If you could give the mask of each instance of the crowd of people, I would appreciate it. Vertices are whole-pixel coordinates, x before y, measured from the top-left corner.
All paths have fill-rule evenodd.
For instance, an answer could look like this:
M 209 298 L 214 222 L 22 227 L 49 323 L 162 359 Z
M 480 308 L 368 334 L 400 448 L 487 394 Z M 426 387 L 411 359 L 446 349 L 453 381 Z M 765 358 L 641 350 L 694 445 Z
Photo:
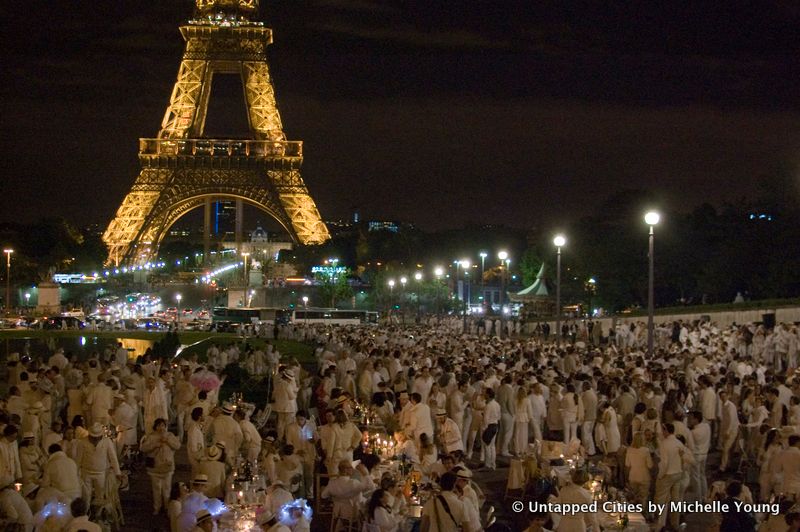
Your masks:
M 723 511 L 709 522 L 723 530 L 797 530 L 800 520 L 792 504 L 800 493 L 800 379 L 795 376 L 800 340 L 794 325 L 780 324 L 771 330 L 759 325 L 718 327 L 711 323 L 669 323 L 657 327 L 654 354 L 646 354 L 647 333 L 642 323 L 619 323 L 605 334 L 597 324 L 569 324 L 561 340 L 542 327 L 528 337 L 495 325 L 494 334 L 472 322 L 464 333 L 462 320 L 447 319 L 411 326 L 336 327 L 296 324 L 279 327 L 280 337 L 316 345 L 315 368 L 284 358 L 268 344 L 264 350 L 245 345 L 210 346 L 202 363 L 196 354 L 171 360 L 154 359 L 149 352 L 133 358 L 120 344 L 81 360 L 57 348 L 49 357 L 8 356 L 8 394 L 0 405 L 0 515 L 25 530 L 100 530 L 99 525 L 120 529 L 125 519 L 119 497 L 141 457 L 152 489 L 152 510 L 175 532 L 222 529 L 226 505 L 238 502 L 233 487 L 244 466 L 265 480 L 249 504 L 256 508 L 254 527 L 272 532 L 310 530 L 310 500 L 330 501 L 334 528 L 392 532 L 418 527 L 424 531 L 501 529 L 486 500 L 500 502 L 501 494 L 487 490 L 481 479 L 514 458 L 537 456 L 544 442 L 559 442 L 566 456 L 578 456 L 604 472 L 604 484 L 626 494 L 627 500 L 663 503 L 733 499 L 750 503 L 775 502 L 776 512 Z M 219 401 L 222 368 L 236 363 L 254 378 L 270 383 L 258 415 L 242 401 Z M 526 530 L 578 531 L 598 526 L 596 515 L 563 516 L 556 512 L 525 515 Z M 550 502 L 591 501 L 579 470 L 569 480 L 542 482 L 531 496 Z M 677 529 L 687 516 L 668 510 L 646 516 L 653 529 Z M 364 436 L 375 430 L 385 435 L 382 449 L 403 460 L 401 469 L 386 467 L 387 459 Z M 190 470 L 187 482 L 175 482 L 176 463 L 185 459 Z

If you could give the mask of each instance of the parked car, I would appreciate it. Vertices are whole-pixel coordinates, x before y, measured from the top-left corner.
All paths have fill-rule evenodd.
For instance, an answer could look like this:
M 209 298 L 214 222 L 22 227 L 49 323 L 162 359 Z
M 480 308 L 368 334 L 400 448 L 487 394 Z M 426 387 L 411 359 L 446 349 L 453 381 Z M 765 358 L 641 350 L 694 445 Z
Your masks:
M 75 317 L 69 316 L 53 316 L 55 317 L 44 318 L 42 322 L 42 328 L 51 330 L 68 329 L 85 329 L 85 322 Z

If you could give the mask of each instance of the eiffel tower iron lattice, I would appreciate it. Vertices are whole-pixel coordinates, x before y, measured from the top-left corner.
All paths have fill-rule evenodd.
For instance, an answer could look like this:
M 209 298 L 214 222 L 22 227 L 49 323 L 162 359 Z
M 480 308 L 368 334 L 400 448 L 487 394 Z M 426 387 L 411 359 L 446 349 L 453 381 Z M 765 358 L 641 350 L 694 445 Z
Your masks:
M 286 140 L 276 102 L 266 57 L 266 48 L 272 41 L 272 31 L 252 18 L 258 11 L 258 0 L 196 0 L 195 18 L 179 28 L 186 44 L 175 85 L 157 139 L 140 139 L 139 152 L 141 172 L 103 235 L 109 250 L 108 264 L 144 263 L 154 258 L 160 242 L 174 222 L 190 210 L 208 203 L 211 198 L 230 198 L 254 205 L 275 218 L 298 244 L 320 244 L 331 238 L 300 174 L 303 157 L 302 142 Z M 202 138 L 214 73 L 240 74 L 243 85 L 251 138 L 247 140 Z

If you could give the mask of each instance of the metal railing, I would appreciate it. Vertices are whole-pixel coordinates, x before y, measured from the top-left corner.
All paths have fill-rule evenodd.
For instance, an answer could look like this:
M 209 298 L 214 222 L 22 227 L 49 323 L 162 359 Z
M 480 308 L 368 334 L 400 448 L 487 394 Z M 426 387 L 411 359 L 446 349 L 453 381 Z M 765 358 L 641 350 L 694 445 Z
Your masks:
M 277 157 L 302 157 L 302 141 L 239 140 L 209 139 L 160 139 L 144 138 L 140 139 L 139 150 L 140 155 L 191 156 L 210 156 L 227 157 L 236 156 L 272 158 Z

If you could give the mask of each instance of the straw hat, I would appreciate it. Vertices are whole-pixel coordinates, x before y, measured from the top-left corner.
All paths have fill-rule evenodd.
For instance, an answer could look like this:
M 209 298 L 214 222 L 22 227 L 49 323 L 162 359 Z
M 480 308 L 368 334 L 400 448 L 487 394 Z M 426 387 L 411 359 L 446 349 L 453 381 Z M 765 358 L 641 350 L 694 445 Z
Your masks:
M 276 513 L 268 509 L 261 513 L 257 520 L 257 524 L 260 526 L 265 525 L 271 521 L 276 518 Z
M 222 453 L 221 449 L 216 446 L 212 446 L 207 449 L 207 456 L 210 460 L 214 461 L 218 460 Z
M 88 431 L 90 436 L 95 437 L 102 437 L 104 434 L 103 426 L 100 423 L 96 422 L 91 425 L 91 426 Z
M 207 509 L 203 508 L 196 513 L 196 524 L 200 524 L 205 521 L 210 520 L 212 519 L 212 515 L 210 513 Z

